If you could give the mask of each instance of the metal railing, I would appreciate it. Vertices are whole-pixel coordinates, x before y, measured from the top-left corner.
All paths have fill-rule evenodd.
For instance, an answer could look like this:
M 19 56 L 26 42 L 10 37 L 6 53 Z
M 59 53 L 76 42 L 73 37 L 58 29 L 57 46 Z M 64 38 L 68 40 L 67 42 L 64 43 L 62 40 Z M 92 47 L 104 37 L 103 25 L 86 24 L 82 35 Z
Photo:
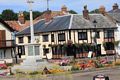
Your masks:
M 0 40 L 0 48 L 4 48 L 11 47 L 15 47 L 15 41 L 13 40 Z

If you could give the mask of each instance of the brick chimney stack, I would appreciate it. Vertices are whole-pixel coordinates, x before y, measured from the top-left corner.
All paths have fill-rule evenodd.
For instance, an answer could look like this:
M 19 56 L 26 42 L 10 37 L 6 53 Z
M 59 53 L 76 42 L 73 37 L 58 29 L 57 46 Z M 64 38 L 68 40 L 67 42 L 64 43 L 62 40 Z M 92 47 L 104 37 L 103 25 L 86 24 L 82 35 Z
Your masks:
M 68 14 L 68 10 L 66 6 L 64 4 L 61 9 L 61 11 L 63 15 Z
M 106 12 L 106 11 L 104 6 L 100 6 L 99 11 L 99 12 L 105 16 Z
M 113 10 L 115 10 L 119 8 L 119 7 L 117 3 L 114 3 L 113 8 Z
M 84 18 L 89 20 L 89 11 L 87 9 L 87 5 L 85 5 L 84 8 L 83 12 L 83 16 Z
M 52 14 L 51 16 L 52 11 L 51 10 L 47 10 L 45 13 L 45 21 L 48 22 L 52 19 Z
M 21 23 L 19 24 L 24 24 L 25 22 L 25 20 L 23 12 L 19 12 L 18 17 L 18 21 Z

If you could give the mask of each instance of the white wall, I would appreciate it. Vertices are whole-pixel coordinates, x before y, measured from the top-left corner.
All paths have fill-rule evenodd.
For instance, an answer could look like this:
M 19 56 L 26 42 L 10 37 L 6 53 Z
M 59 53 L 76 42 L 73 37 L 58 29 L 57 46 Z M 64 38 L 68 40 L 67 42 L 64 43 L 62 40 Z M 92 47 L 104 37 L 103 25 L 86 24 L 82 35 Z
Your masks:
M 4 50 L 1 50 L 0 48 L 0 60 L 3 60 L 7 62 L 8 63 L 12 63 L 13 61 L 12 57 L 11 56 L 11 50 L 10 49 L 6 49 L 5 57 L 4 54 Z
M 0 59 L 4 60 L 8 63 L 12 63 L 11 50 L 12 49 L 6 49 L 5 56 L 4 58 L 4 53 L 3 49 L 0 49 Z M 1 23 L 0 24 L 0 30 L 5 30 L 6 38 L 6 40 L 12 40 L 12 32 L 8 29 Z
M 120 25 L 116 24 L 118 28 L 115 34 L 115 38 L 117 39 L 114 40 L 119 41 L 120 41 Z M 120 42 L 118 48 L 116 48 L 116 50 L 120 56 Z
M 12 34 L 11 31 L 7 29 L 4 25 L 0 23 L 0 30 L 5 30 L 6 34 L 6 40 L 11 40 L 12 39 L 12 35 L 11 37 Z
M 4 50 L 0 50 L 0 59 L 11 59 L 11 49 L 6 49 L 6 53 L 4 57 Z

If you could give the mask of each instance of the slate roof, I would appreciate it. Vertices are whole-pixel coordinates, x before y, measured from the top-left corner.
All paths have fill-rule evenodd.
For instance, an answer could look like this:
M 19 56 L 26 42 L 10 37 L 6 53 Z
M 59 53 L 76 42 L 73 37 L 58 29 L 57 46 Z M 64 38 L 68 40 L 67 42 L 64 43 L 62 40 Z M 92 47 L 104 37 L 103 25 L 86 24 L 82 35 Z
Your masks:
M 111 10 L 107 12 L 109 13 L 120 13 L 120 9 L 114 9 L 116 10 Z
M 111 16 L 114 20 L 116 20 L 117 23 L 120 23 L 120 9 L 119 8 L 117 9 L 108 11 L 107 14 Z
M 46 32 L 53 31 L 64 30 L 68 29 L 70 22 L 70 20 L 71 16 L 65 16 L 63 17 L 57 17 L 53 19 L 50 23 L 46 24 L 42 27 L 41 28 L 41 32 Z
M 25 23 L 24 24 L 20 24 L 19 21 L 5 21 L 8 25 L 16 31 L 21 31 L 28 27 L 29 27 L 30 21 L 29 20 L 25 20 Z M 51 14 L 52 17 L 60 16 L 61 15 L 65 15 L 60 11 L 52 11 Z M 44 19 L 45 17 L 45 11 L 43 14 L 38 17 L 34 20 L 33 21 L 34 24 L 38 22 L 40 19 Z
M 103 14 L 90 14 L 90 20 L 88 20 L 84 19 L 82 15 L 75 14 L 73 15 L 69 15 L 61 16 L 53 18 L 54 19 L 49 22 L 50 23 L 45 23 L 45 20 L 40 20 L 38 23 L 34 24 L 34 31 L 35 33 L 46 32 L 50 32 L 62 30 L 77 29 L 90 29 L 95 28 L 93 24 L 94 19 L 95 20 L 97 21 L 97 25 L 96 28 L 117 28 L 115 24 L 108 18 L 107 17 L 102 15 Z M 29 34 L 30 32 L 30 28 L 27 28 L 22 31 L 16 34 L 17 35 L 22 35 Z
M 93 21 L 96 20 L 97 22 L 96 26 L 97 24 L 96 28 L 111 28 L 115 27 L 115 25 L 111 20 L 104 16 L 100 14 L 91 14 L 89 15 L 90 19 L 91 20 L 88 20 L 84 19 L 82 15 L 76 15 L 73 17 L 73 21 L 72 24 L 71 29 L 88 29 L 95 28 L 93 24 Z
M 117 23 L 120 23 L 120 13 L 108 13 L 108 15 L 109 15 L 114 19 L 115 19 Z

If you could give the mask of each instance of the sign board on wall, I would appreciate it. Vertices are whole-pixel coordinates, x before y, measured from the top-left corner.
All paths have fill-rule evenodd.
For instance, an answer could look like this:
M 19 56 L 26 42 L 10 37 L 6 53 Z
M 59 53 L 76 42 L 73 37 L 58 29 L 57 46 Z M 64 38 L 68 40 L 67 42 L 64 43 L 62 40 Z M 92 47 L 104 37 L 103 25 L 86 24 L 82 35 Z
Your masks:
M 94 52 L 90 51 L 89 50 L 88 57 L 89 58 L 93 57 L 92 56 L 92 53 Z

